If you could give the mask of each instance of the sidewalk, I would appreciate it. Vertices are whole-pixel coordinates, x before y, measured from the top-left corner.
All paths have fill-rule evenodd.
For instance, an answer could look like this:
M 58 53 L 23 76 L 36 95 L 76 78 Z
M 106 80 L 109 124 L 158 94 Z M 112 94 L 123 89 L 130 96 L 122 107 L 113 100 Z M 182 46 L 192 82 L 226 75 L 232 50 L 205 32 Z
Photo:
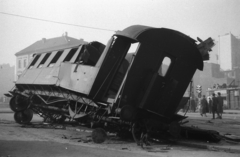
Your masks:
M 13 113 L 13 111 L 9 108 L 0 108 L 0 113 Z
M 221 141 L 218 143 L 211 143 L 207 141 L 196 141 L 189 139 L 191 140 L 185 140 L 177 142 L 177 144 L 189 147 L 192 147 L 204 149 L 212 151 L 220 151 L 227 152 L 236 153 L 240 154 L 240 144 L 239 140 L 236 140 L 236 139 L 240 139 L 240 135 L 239 131 L 240 125 L 240 120 L 239 118 L 235 119 L 221 119 L 209 120 L 209 117 L 205 117 L 197 118 L 190 115 L 187 119 L 190 122 L 185 124 L 187 126 L 193 126 L 200 129 L 207 130 L 214 130 L 220 133 Z M 236 114 L 240 114 L 240 110 L 227 110 L 231 115 L 231 113 Z M 235 140 L 231 140 L 226 138 L 224 135 L 229 134 L 234 136 Z
M 234 153 L 239 153 L 240 155 L 240 146 L 239 142 L 238 144 L 231 144 L 233 145 L 227 144 L 229 145 L 221 144 L 208 144 L 197 142 L 180 141 L 175 143 L 177 144 L 188 147 L 203 149 L 206 149 L 212 151 L 220 151 Z
M 223 114 L 240 114 L 240 110 L 225 110 L 224 109 Z

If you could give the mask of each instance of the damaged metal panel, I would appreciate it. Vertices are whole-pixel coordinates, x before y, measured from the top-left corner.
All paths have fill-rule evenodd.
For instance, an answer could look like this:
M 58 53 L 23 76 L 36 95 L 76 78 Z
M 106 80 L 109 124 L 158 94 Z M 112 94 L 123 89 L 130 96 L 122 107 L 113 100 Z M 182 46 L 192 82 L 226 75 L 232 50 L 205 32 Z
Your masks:
M 93 83 L 94 82 L 99 69 L 98 67 L 94 67 L 85 65 L 80 65 L 75 69 L 77 65 L 77 64 L 66 63 L 62 63 L 60 68 L 59 75 L 59 81 L 57 85 L 58 85 L 61 87 L 68 89 L 85 94 L 89 94 L 90 91 Z
M 35 80 L 36 80 L 40 73 L 41 73 L 42 69 L 27 69 L 20 77 L 17 81 L 16 84 L 33 84 Z
M 49 85 L 54 85 L 56 84 L 58 80 L 59 66 L 55 66 L 51 68 L 41 68 L 41 71 L 38 76 L 34 81 L 33 84 L 37 84 L 42 85 L 42 84 Z

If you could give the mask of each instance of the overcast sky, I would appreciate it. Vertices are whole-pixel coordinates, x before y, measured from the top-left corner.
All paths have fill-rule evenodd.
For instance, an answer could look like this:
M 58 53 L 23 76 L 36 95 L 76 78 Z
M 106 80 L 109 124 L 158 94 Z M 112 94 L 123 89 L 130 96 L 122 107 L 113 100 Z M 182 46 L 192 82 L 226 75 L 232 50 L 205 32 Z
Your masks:
M 87 41 L 91 41 L 96 40 L 106 44 L 109 38 L 113 35 L 115 30 L 121 30 L 129 26 L 138 24 L 161 28 L 162 27 L 174 29 L 186 34 L 195 39 L 198 37 L 205 39 L 211 37 L 217 41 L 219 35 L 223 35 L 230 32 L 236 36 L 240 36 L 240 0 L 0 0 L 0 64 L 5 63 L 9 63 L 15 66 L 15 53 L 23 49 L 37 41 L 43 38 L 52 38 L 61 36 L 64 32 L 68 32 L 68 36 Z M 37 19 L 47 20 L 45 21 L 37 20 L 22 17 L 29 17 Z M 69 25 L 55 23 L 47 21 L 52 21 L 69 24 Z

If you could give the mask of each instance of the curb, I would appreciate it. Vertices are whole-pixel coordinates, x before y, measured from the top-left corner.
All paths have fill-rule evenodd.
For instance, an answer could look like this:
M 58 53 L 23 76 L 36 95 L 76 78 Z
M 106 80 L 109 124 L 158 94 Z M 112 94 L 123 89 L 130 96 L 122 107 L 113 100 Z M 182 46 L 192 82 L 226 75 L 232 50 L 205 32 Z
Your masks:
M 230 148 L 232 146 L 227 147 L 219 146 L 215 146 L 200 144 L 193 143 L 183 142 L 177 142 L 174 144 L 178 144 L 180 145 L 194 148 L 205 149 L 212 151 L 222 151 L 232 153 L 240 153 L 240 149 L 236 149 Z
M 229 148 L 228 146 L 228 148 L 224 147 L 214 146 L 207 146 L 207 149 L 213 151 L 222 151 L 232 153 L 240 153 L 240 150 L 238 149 Z
M 240 114 L 240 113 L 234 112 L 223 112 L 223 114 Z
M 0 108 L 0 113 L 15 113 L 9 108 Z
M 1 111 L 0 109 L 0 114 L 3 113 L 15 113 L 12 111 Z

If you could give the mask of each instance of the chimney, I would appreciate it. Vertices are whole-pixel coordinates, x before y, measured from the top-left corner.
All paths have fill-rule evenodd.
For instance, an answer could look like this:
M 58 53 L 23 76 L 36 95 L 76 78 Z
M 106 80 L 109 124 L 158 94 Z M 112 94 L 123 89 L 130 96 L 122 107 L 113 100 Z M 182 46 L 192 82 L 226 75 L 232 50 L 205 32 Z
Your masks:
M 66 31 L 63 35 L 64 38 L 67 44 L 69 42 L 68 39 L 68 33 Z
M 47 38 L 46 40 L 46 38 L 42 38 L 42 42 L 45 43 L 46 43 Z

